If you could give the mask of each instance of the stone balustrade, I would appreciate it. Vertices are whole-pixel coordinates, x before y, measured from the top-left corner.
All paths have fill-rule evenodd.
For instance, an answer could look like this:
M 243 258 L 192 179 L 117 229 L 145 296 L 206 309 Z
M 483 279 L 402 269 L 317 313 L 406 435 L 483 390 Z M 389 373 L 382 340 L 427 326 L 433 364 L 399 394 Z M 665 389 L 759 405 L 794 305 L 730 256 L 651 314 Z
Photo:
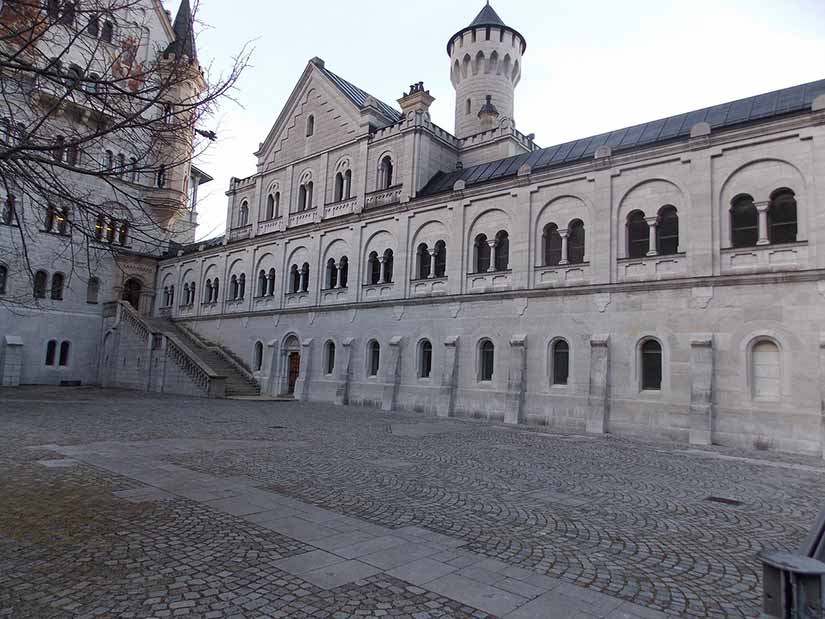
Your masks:
M 536 287 L 556 287 L 582 285 L 590 283 L 591 279 L 591 270 L 589 262 L 574 264 L 547 266 L 539 266 L 534 269 Z
M 496 271 L 481 273 L 468 274 L 466 282 L 466 291 L 469 293 L 479 293 L 512 289 L 512 271 L 509 270 L 505 271 Z
M 402 185 L 397 185 L 387 189 L 366 194 L 365 199 L 365 208 L 370 209 L 399 203 L 401 198 Z
M 326 205 L 324 209 L 324 219 L 341 216 L 353 213 L 357 204 L 357 198 L 352 198 Z
M 243 240 L 250 238 L 252 229 L 252 224 L 241 227 L 232 229 L 231 228 L 229 235 L 229 241 L 231 242 Z

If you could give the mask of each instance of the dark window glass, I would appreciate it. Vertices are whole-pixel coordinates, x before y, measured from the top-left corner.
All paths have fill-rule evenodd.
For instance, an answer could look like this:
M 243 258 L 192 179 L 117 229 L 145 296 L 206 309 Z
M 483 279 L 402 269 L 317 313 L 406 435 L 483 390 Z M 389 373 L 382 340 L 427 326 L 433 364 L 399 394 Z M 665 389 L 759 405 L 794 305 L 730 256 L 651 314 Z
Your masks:
M 744 195 L 735 199 L 731 208 L 731 242 L 733 247 L 747 247 L 756 246 L 758 239 L 758 212 L 753 200 L 750 196 Z
M 629 258 L 638 258 L 645 257 L 649 250 L 649 227 L 645 219 L 644 214 L 640 211 L 634 211 L 628 216 L 627 225 L 627 231 L 628 241 L 627 254 Z
M 371 341 L 369 348 L 369 376 L 377 376 L 379 371 L 380 363 L 380 344 L 376 341 Z
M 0 296 L 6 293 L 7 282 L 8 272 L 7 267 L 0 265 Z
M 659 220 L 657 228 L 657 251 L 659 255 L 672 255 L 678 253 L 679 249 L 679 222 L 677 209 L 672 206 L 666 206 L 659 210 Z
M 490 249 L 486 235 L 482 234 L 477 236 L 475 241 L 476 261 L 476 272 L 479 273 L 487 272 L 490 267 Z
M 327 287 L 331 289 L 336 287 L 338 278 L 337 276 L 338 270 L 334 259 L 330 258 L 327 263 Z
M 384 266 L 385 276 L 384 281 L 387 283 L 393 283 L 393 251 L 388 249 L 384 254 Z
M 370 284 L 376 285 L 380 280 L 380 272 L 381 268 L 380 262 L 378 258 L 377 252 L 372 252 L 369 257 L 370 279 Z
M 570 264 L 579 264 L 584 262 L 585 252 L 585 229 L 582 220 L 574 220 L 570 225 L 568 229 L 568 238 L 567 259 Z
M 556 224 L 552 223 L 546 226 L 544 230 L 544 266 L 558 266 L 562 257 L 562 239 L 560 235 Z
M 348 259 L 346 256 L 342 258 L 340 264 L 340 287 L 345 288 L 347 287 L 348 279 Z
M 330 341 L 327 343 L 326 362 L 326 374 L 331 374 L 334 372 L 335 364 L 335 354 L 336 352 L 334 343 Z
M 64 367 L 68 365 L 70 348 L 70 342 L 65 341 L 61 343 L 59 357 L 59 366 Z
M 34 298 L 45 298 L 46 294 L 47 280 L 48 277 L 46 273 L 42 271 L 38 271 L 35 275 L 34 282 Z
M 47 366 L 54 366 L 55 364 L 56 351 L 57 347 L 57 341 L 52 340 L 47 343 L 46 359 L 45 364 Z
M 57 273 L 52 276 L 51 297 L 52 300 L 63 300 L 64 277 L 61 273 Z
M 560 340 L 554 343 L 552 351 L 552 381 L 554 385 L 567 385 L 569 376 L 569 344 L 564 340 Z
M 292 293 L 297 293 L 300 289 L 300 273 L 296 264 L 291 267 L 291 287 L 290 289 Z
M 418 279 L 424 279 L 428 277 L 430 273 L 430 269 L 431 257 L 426 244 L 420 244 L 417 251 L 418 263 Z
M 255 371 L 259 371 L 262 369 L 263 361 L 263 344 L 260 342 L 256 342 L 255 346 L 254 357 L 254 367 Z
M 768 212 L 768 231 L 770 242 L 774 244 L 796 242 L 798 230 L 797 223 L 797 204 L 793 192 L 789 190 L 781 190 L 774 193 Z
M 428 340 L 424 340 L 421 345 L 420 358 L 419 377 L 424 378 L 429 378 L 432 370 L 432 345 Z
M 660 344 L 654 340 L 647 340 L 642 346 L 641 352 L 642 360 L 642 390 L 661 390 L 662 378 L 662 349 Z
M 309 285 L 309 274 L 310 268 L 308 263 L 304 263 L 301 270 L 302 271 L 303 279 L 302 291 L 307 293 Z
M 495 260 L 495 267 L 497 271 L 504 271 L 509 269 L 509 237 L 507 231 L 501 231 L 496 235 Z
M 435 277 L 446 277 L 446 244 L 442 241 L 438 241 L 436 244 L 436 250 L 434 270 L 435 270 Z
M 487 340 L 481 344 L 480 351 L 480 360 L 479 379 L 482 381 L 488 381 L 492 380 L 494 369 L 494 346 L 492 342 Z
M 114 31 L 114 27 L 113 23 L 109 21 L 105 21 L 102 28 L 101 33 L 100 39 L 108 43 L 112 43 L 113 39 Z

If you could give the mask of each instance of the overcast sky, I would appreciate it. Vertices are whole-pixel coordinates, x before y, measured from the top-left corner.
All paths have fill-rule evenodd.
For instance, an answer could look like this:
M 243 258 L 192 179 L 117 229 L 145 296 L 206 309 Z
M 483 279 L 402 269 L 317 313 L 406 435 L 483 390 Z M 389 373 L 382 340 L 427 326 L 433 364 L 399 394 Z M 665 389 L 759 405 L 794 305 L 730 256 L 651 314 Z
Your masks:
M 538 145 L 545 146 L 825 77 L 825 0 L 493 0 L 492 4 L 506 24 L 520 31 L 528 41 L 521 82 L 516 91 L 515 122 L 522 133 L 535 133 Z M 254 47 L 253 65 L 244 73 L 235 95 L 239 104 L 226 103 L 215 122 L 220 139 L 197 164 L 216 178 L 201 191 L 199 239 L 223 234 L 229 178 L 253 175 L 256 163 L 253 154 L 272 126 L 309 59 L 319 55 L 328 68 L 391 105 L 411 83 L 422 81 L 436 99 L 430 111 L 435 123 L 452 132 L 454 93 L 449 79 L 448 38 L 472 20 L 485 3 L 481 0 L 418 0 L 411 4 L 377 0 L 342 2 L 338 0 L 201 0 L 198 19 L 204 23 L 198 41 L 201 62 L 219 72 L 247 41 Z M 170 10 L 176 11 L 179 0 L 164 0 Z

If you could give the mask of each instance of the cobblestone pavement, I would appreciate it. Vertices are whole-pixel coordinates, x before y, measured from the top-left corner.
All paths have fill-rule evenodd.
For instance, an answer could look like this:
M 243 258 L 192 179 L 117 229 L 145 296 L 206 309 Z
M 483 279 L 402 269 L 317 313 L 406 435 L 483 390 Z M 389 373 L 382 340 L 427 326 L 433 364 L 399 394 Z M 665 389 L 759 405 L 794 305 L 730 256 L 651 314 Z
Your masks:
M 761 590 L 758 551 L 796 549 L 821 507 L 825 463 L 815 459 L 568 434 L 331 406 L 253 401 L 212 401 L 71 388 L 0 389 L 0 617 L 310 617 L 339 619 L 366 616 L 414 619 L 504 617 L 515 619 L 566 617 L 758 617 Z

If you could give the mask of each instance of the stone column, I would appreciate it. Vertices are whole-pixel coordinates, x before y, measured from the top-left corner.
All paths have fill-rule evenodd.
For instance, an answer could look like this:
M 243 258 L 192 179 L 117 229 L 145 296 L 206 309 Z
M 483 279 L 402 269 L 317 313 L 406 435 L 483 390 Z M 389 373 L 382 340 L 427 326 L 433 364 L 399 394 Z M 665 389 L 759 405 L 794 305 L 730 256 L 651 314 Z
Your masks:
M 437 251 L 434 247 L 427 250 L 430 256 L 429 271 L 427 277 L 429 279 L 435 278 L 435 263 Z
M 768 212 L 769 202 L 760 202 L 755 203 L 758 213 L 758 238 L 757 245 L 768 245 L 770 242 L 768 232 Z
M 351 365 L 353 346 L 355 338 L 347 338 L 342 342 L 343 353 L 340 366 L 339 377 L 339 383 L 336 392 L 335 403 L 338 405 L 347 405 L 349 402 L 349 391 L 351 379 Z
M 313 338 L 308 338 L 301 343 L 302 348 L 301 352 L 299 377 L 295 386 L 295 399 L 299 401 L 310 401 L 310 391 L 312 362 Z
M 391 411 L 395 410 L 397 404 L 397 400 L 401 377 L 400 367 L 401 363 L 401 353 L 403 338 L 399 336 L 395 336 L 390 339 L 388 350 L 389 356 L 388 362 L 385 366 L 385 382 L 383 391 L 382 406 L 382 410 L 387 411 Z
M 488 272 L 495 272 L 496 268 L 496 257 L 495 253 L 497 242 L 495 239 L 487 241 L 490 249 L 490 262 Z
M 451 417 L 454 413 L 454 405 L 455 397 L 458 381 L 458 348 L 459 336 L 450 336 L 445 339 L 444 344 L 445 350 L 444 365 L 438 399 L 436 412 L 439 417 Z
M 568 229 L 559 229 L 558 232 L 561 238 L 562 242 L 561 253 L 561 257 L 559 265 L 566 265 L 569 263 L 567 258 L 568 250 L 568 236 L 569 232 Z
M 589 407 L 586 428 L 587 433 L 602 434 L 606 433 L 609 410 L 609 334 L 592 335 L 590 343 L 591 345 L 590 366 Z
M 307 286 L 306 285 L 306 279 L 308 276 L 308 272 L 301 269 L 299 273 L 300 273 L 299 288 L 298 292 L 300 292 L 304 291 Z
M 690 341 L 691 348 L 690 363 L 691 396 L 690 407 L 690 426 L 689 443 L 695 445 L 712 445 L 712 395 L 714 362 L 713 335 L 698 334 L 693 336 Z
M 0 351 L 0 386 L 7 387 L 16 387 L 20 385 L 22 365 L 23 341 L 20 336 L 6 335 L 3 341 L 3 347 Z
M 336 265 L 336 276 L 337 274 L 335 288 L 342 288 L 341 280 L 342 274 L 342 270 L 343 270 L 341 265 L 340 262 Z
M 385 268 L 385 260 L 384 256 L 378 257 L 380 268 L 380 274 L 378 284 L 384 284 L 385 282 L 386 271 Z
M 524 422 L 525 418 L 524 411 L 524 401 L 526 386 L 527 357 L 526 352 L 526 334 L 521 334 L 510 337 L 510 354 L 505 414 L 504 421 L 509 424 L 516 424 Z
M 648 225 L 649 231 L 649 251 L 647 252 L 647 256 L 652 257 L 658 255 L 656 240 L 656 235 L 658 223 L 658 215 L 653 217 L 646 217 L 645 220 Z

